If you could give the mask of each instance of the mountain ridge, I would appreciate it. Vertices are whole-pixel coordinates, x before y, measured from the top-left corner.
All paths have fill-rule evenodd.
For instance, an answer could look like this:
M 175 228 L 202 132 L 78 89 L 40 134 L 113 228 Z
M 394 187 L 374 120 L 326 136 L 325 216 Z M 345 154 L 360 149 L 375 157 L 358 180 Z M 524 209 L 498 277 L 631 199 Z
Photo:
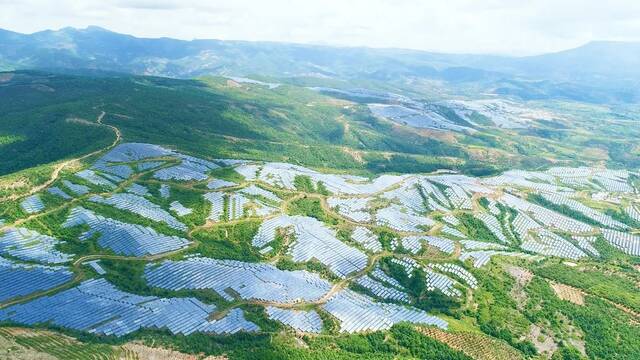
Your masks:
M 640 43 L 600 41 L 591 42 L 576 48 L 545 54 L 523 57 L 476 54 L 451 54 L 408 49 L 349 47 L 269 42 L 205 39 L 183 40 L 166 37 L 158 38 L 142 38 L 115 32 L 94 25 L 83 29 L 68 27 L 57 30 L 46 30 L 30 34 L 24 34 L 0 29 L 0 59 L 11 69 L 58 67 L 82 67 L 141 74 L 186 78 L 203 75 L 242 75 L 255 74 L 280 77 L 294 76 L 365 77 L 382 72 L 393 75 L 448 78 L 442 72 L 452 68 L 468 68 L 478 72 L 473 81 L 496 77 L 488 73 L 500 74 L 504 77 L 521 77 L 534 80 L 575 81 L 599 80 L 609 82 L 613 80 L 638 81 L 640 77 L 640 57 L 634 56 L 640 49 Z

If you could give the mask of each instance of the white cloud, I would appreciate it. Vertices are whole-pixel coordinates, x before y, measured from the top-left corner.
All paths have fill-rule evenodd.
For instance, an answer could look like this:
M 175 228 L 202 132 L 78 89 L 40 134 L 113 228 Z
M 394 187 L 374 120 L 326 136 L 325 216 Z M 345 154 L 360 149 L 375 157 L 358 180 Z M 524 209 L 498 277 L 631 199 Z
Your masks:
M 258 40 L 329 44 L 347 46 L 393 47 L 465 53 L 496 53 L 527 54 L 553 51 L 577 46 L 592 40 L 640 40 L 640 3 L 636 0 L 611 0 L 606 2 L 598 0 L 540 0 L 524 1 L 502 0 L 451 0 L 441 1 L 399 0 L 306 0 L 302 1 L 272 0 L 197 1 L 193 0 L 125 0 L 79 1 L 69 0 L 47 1 L 41 0 L 1 1 L 0 28 L 23 32 L 31 32 L 68 26 L 83 27 L 97 25 L 119 32 L 148 37 L 164 36 L 184 39 L 203 38 Z

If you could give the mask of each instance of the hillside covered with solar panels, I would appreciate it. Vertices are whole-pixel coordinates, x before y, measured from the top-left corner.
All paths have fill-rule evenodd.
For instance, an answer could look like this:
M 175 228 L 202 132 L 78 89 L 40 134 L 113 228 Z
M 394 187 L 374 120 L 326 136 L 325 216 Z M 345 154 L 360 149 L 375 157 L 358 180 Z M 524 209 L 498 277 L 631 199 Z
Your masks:
M 400 354 L 419 359 L 448 353 L 449 358 L 582 358 L 633 358 L 638 352 L 640 309 L 640 196 L 640 172 L 594 167 L 550 167 L 544 170 L 511 170 L 482 178 L 449 171 L 366 176 L 318 170 L 291 163 L 205 157 L 154 144 L 120 142 L 95 155 L 35 193 L 3 203 L 0 237 L 0 338 L 22 339 L 9 334 L 18 331 L 46 332 L 78 343 L 78 347 L 102 346 L 110 354 L 127 354 L 127 346 L 157 346 L 184 352 L 243 358 L 255 353 L 267 357 L 283 351 L 292 356 L 384 357 Z

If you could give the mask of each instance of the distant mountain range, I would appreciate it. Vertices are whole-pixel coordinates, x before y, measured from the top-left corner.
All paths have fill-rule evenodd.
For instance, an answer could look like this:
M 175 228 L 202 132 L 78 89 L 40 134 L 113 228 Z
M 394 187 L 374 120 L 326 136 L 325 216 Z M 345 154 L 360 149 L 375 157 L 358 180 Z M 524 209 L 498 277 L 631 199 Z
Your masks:
M 498 93 L 529 98 L 560 96 L 595 102 L 602 98 L 613 101 L 636 101 L 640 96 L 637 89 L 640 82 L 640 43 L 616 42 L 593 42 L 574 49 L 536 56 L 516 57 L 481 55 L 447 54 L 410 50 L 333 47 L 282 43 L 210 40 L 185 41 L 167 38 L 147 39 L 112 32 L 99 27 L 92 26 L 84 29 L 66 28 L 55 31 L 50 30 L 29 34 L 0 30 L 0 70 L 27 69 L 91 69 L 149 75 L 188 78 L 209 74 L 242 76 L 259 75 L 274 77 L 302 77 L 324 79 L 345 79 L 362 78 L 380 80 L 414 77 L 432 78 L 452 82 L 471 82 L 494 83 Z

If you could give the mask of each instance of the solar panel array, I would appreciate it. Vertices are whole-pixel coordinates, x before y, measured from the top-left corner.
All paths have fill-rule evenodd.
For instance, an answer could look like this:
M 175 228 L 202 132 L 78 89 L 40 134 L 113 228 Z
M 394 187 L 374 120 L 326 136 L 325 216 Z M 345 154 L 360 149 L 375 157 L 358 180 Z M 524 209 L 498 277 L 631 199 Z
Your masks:
M 532 216 L 536 220 L 548 227 L 557 228 L 557 229 L 572 233 L 577 233 L 590 232 L 594 229 L 589 225 L 538 205 L 533 204 L 527 201 L 512 195 L 504 193 L 500 200 L 506 205 L 520 211 L 526 212 Z
M 98 275 L 104 275 L 107 273 L 101 265 L 100 266 L 99 260 L 92 260 L 94 261 L 89 261 L 84 264 L 86 264 L 90 266 Z
M 71 227 L 86 224 L 90 227 L 90 230 L 82 234 L 80 238 L 84 240 L 89 238 L 98 232 L 99 236 L 97 242 L 101 247 L 110 249 L 117 254 L 128 256 L 137 256 L 154 255 L 166 252 L 173 251 L 189 246 L 189 241 L 181 237 L 164 235 L 157 232 L 154 229 L 140 225 L 126 223 L 94 214 L 93 212 L 80 207 L 75 207 L 70 213 L 66 221 L 61 227 Z
M 130 162 L 142 160 L 150 158 L 161 157 L 175 154 L 174 152 L 157 145 L 142 143 L 123 143 L 118 145 L 102 157 L 101 160 L 111 162 Z
M 267 199 L 276 203 L 280 203 L 281 199 L 275 194 L 274 193 L 267 190 L 261 188 L 253 184 L 243 189 L 239 190 L 239 192 L 248 195 L 261 196 Z
M 381 176 L 372 180 L 363 177 L 322 173 L 292 164 L 278 163 L 255 164 L 244 161 L 224 160 L 214 162 L 185 155 L 155 145 L 130 143 L 119 145 L 77 176 L 93 184 L 114 189 L 137 170 L 154 170 L 154 177 L 163 180 L 207 180 L 209 171 L 219 167 L 217 163 L 232 166 L 243 176 L 279 187 L 295 189 L 295 176 L 309 176 L 314 183 L 322 182 L 335 196 L 327 197 L 327 203 L 345 217 L 355 222 L 374 222 L 404 233 L 391 244 L 394 250 L 398 245 L 416 255 L 425 242 L 448 254 L 455 253 L 455 242 L 446 238 L 420 235 L 437 222 L 428 217 L 429 210 L 444 214 L 440 233 L 462 239 L 459 261 L 471 260 L 474 267 L 485 266 L 493 256 L 510 256 L 537 260 L 543 257 L 510 251 L 503 245 L 469 240 L 456 228 L 461 222 L 452 214 L 459 210 L 471 210 L 503 244 L 517 234 L 523 250 L 537 254 L 574 259 L 600 255 L 594 245 L 599 230 L 607 242 L 629 254 L 640 256 L 640 236 L 617 230 L 628 230 L 629 226 L 575 200 L 572 196 L 578 191 L 603 191 L 603 196 L 591 196 L 595 201 L 614 201 L 622 205 L 630 218 L 640 221 L 640 212 L 628 198 L 634 191 L 629 172 L 590 168 L 553 168 L 544 172 L 513 170 L 493 178 L 479 179 L 456 174 Z M 209 320 L 215 307 L 191 298 L 161 298 L 140 296 L 120 291 L 103 279 L 86 281 L 72 289 L 0 310 L 0 320 L 9 320 L 28 325 L 45 322 L 72 329 L 107 335 L 121 336 L 143 328 L 166 329 L 175 334 L 188 334 L 198 331 L 218 334 L 260 330 L 245 318 L 241 309 L 233 309 L 221 320 Z M 145 277 L 151 286 L 171 290 L 210 289 L 229 301 L 239 298 L 283 305 L 322 299 L 331 291 L 332 284 L 309 271 L 283 271 L 270 264 L 211 259 L 191 255 L 183 260 L 149 264 L 145 267 Z M 263 254 L 272 252 L 277 231 L 288 232 L 292 239 L 287 254 L 296 262 L 319 261 L 341 279 L 366 269 L 369 258 L 362 251 L 339 240 L 335 230 L 311 217 L 280 215 L 265 220 L 251 242 Z M 152 255 L 184 248 L 190 244 L 186 239 L 161 234 L 153 229 L 103 217 L 83 208 L 74 208 L 63 227 L 87 224 L 91 229 L 80 236 L 84 240 L 98 233 L 98 244 L 119 254 L 130 256 Z M 386 329 L 401 321 L 428 324 L 446 328 L 447 322 L 414 308 L 378 302 L 369 296 L 347 289 L 334 293 L 322 307 L 339 320 L 343 333 Z M 66 267 L 20 264 L 0 258 L 0 289 L 0 301 L 55 287 L 71 280 L 73 275 Z M 247 215 L 267 216 L 280 210 L 272 204 L 282 202 L 275 193 L 253 184 L 233 192 L 214 191 L 203 196 L 212 203 L 210 219 L 239 219 Z M 11 228 L 0 235 L 0 253 L 25 260 L 55 264 L 69 261 L 73 256 L 56 251 L 57 239 L 23 228 Z M 440 290 L 447 296 L 461 296 L 460 286 L 478 287 L 477 279 L 462 266 L 451 263 L 422 265 L 410 257 L 396 256 L 390 261 L 401 266 L 410 278 L 417 267 L 425 272 L 427 290 Z M 188 228 L 167 211 L 150 200 L 148 188 L 133 183 L 126 191 L 106 197 L 94 195 L 90 200 L 119 208 L 184 231 Z M 379 265 L 370 272 L 353 280 L 377 299 L 407 303 L 411 300 L 399 282 L 385 273 Z M 267 316 L 299 331 L 316 333 L 322 331 L 322 321 L 315 311 L 299 311 L 268 306 Z M 570 208 L 611 229 L 598 229 L 586 223 L 525 200 L 521 187 L 534 190 L 552 203 Z M 378 237 L 363 225 L 354 229 L 351 238 L 369 252 L 383 251 Z M 68 200 L 91 191 L 88 187 L 64 180 L 64 187 L 49 187 L 47 192 Z M 43 211 L 44 205 L 37 194 L 20 203 L 27 213 Z M 239 184 L 215 178 L 206 185 L 213 190 Z M 174 200 L 169 209 L 182 217 L 193 211 Z M 488 200 L 488 212 L 474 212 L 474 202 L 479 196 Z M 179 159 L 181 164 L 157 170 L 166 162 L 153 159 L 166 156 Z M 515 210 L 516 216 L 501 223 L 502 206 Z M 106 273 L 97 261 L 87 262 L 99 275 Z M 169 184 L 160 184 L 161 197 L 170 198 Z M 372 215 L 370 206 L 385 204 Z M 568 239 L 551 231 L 567 232 Z
M 295 235 L 296 240 L 289 248 L 289 253 L 295 262 L 305 262 L 315 259 L 326 266 L 336 275 L 343 278 L 354 272 L 362 271 L 367 266 L 368 258 L 363 252 L 340 241 L 336 236 L 335 230 L 329 228 L 315 218 L 300 216 L 292 216 L 282 215 L 265 221 L 253 239 L 253 245 L 260 248 L 274 240 L 276 229 L 290 227 Z
M 371 292 L 375 297 L 380 299 L 401 302 L 409 303 L 409 298 L 407 294 L 393 287 L 385 285 L 385 284 L 367 275 L 363 275 L 355 279 L 355 283 L 361 286 Z
M 523 212 L 518 210 L 516 216 L 512 222 L 512 226 L 515 232 L 521 240 L 525 240 L 529 236 L 530 232 L 535 232 L 543 228 L 542 226 L 530 217 Z
M 344 175 L 326 174 L 296 165 L 284 163 L 266 163 L 260 166 L 251 164 L 242 165 L 236 168 L 236 171 L 242 175 L 248 180 L 259 180 L 267 183 L 271 185 L 293 190 L 295 187 L 295 176 L 308 176 L 315 183 L 322 182 L 331 193 L 356 195 L 357 194 L 371 194 L 382 191 L 391 186 L 396 184 L 402 180 L 405 176 L 385 175 L 380 176 L 372 181 L 362 177 Z
M 72 197 L 65 192 L 60 188 L 56 186 L 46 189 L 51 194 L 59 197 L 63 199 L 68 200 L 72 199 Z
M 555 185 L 555 180 L 554 176 L 542 173 L 518 170 L 510 170 L 500 175 L 490 178 L 484 179 L 482 183 L 489 185 L 497 186 L 506 185 L 512 185 L 540 191 L 549 191 L 553 192 L 568 191 L 570 190 L 565 187 Z
M 438 187 L 431 182 L 426 178 L 422 177 L 418 184 L 427 206 L 430 210 L 436 210 L 445 212 L 451 208 L 451 204 L 447 198 Z
M 592 255 L 597 257 L 601 256 L 598 250 L 594 247 L 595 241 L 596 243 L 597 237 L 595 236 L 581 236 L 573 235 L 572 238 L 577 244 L 580 248 L 588 252 Z
M 24 199 L 20 204 L 21 208 L 27 213 L 30 214 L 37 213 L 43 210 L 45 206 L 40 197 L 38 194 L 34 194 Z
M 160 188 L 159 189 L 160 196 L 165 199 L 170 197 L 170 186 L 166 184 L 161 184 Z
M 123 336 L 141 329 L 166 329 L 172 333 L 186 335 L 196 332 L 227 334 L 243 331 L 259 331 L 258 326 L 246 320 L 240 309 L 234 309 L 221 320 L 209 320 L 210 314 L 215 310 L 215 306 L 205 304 L 194 298 L 159 298 L 151 296 L 140 296 L 120 291 L 104 279 L 88 280 L 73 288 L 50 296 L 44 296 L 26 303 L 13 306 L 0 310 L 0 320 L 10 320 L 20 324 L 31 325 L 46 323 L 70 329 L 103 335 Z
M 250 207 L 248 208 L 250 216 L 255 216 L 264 217 L 276 213 L 280 210 L 279 208 L 269 205 L 259 199 L 254 199 L 251 203 Z
M 25 228 L 10 228 L 0 235 L 0 254 L 6 254 L 22 260 L 53 264 L 64 263 L 71 260 L 73 255 L 63 253 L 57 250 L 55 246 L 62 242 L 50 236 L 41 234 L 36 231 Z
M 640 222 L 640 210 L 638 210 L 638 208 L 632 205 L 630 205 L 625 208 L 625 211 L 629 217 L 637 222 Z
M 445 193 L 451 203 L 455 208 L 469 210 L 473 209 L 471 198 L 464 189 L 456 184 L 448 184 L 445 182 L 449 187 L 445 189 Z
M 221 192 L 212 192 L 204 194 L 204 198 L 210 202 L 211 206 L 210 213 L 208 217 L 210 220 L 217 221 L 221 220 L 224 213 L 225 207 L 225 193 Z
M 440 232 L 443 234 L 449 235 L 454 237 L 463 239 L 467 237 L 463 233 L 456 229 L 447 225 L 443 225 L 440 229 Z
M 460 225 L 460 220 L 456 217 L 454 215 L 448 214 L 444 216 L 443 215 L 442 220 L 453 226 L 457 226 Z
M 72 280 L 73 274 L 68 268 L 60 266 L 51 266 L 20 264 L 0 257 L 0 289 L 0 303 L 14 298 L 28 295 L 40 291 L 51 289 L 63 284 Z
M 276 236 L 276 231 L 279 229 L 283 230 L 292 229 L 293 223 L 291 217 L 284 215 L 268 219 L 263 222 L 257 232 L 254 236 L 252 240 L 252 245 L 258 248 L 262 248 L 266 245 L 274 241 Z
M 628 226 L 614 219 L 610 216 L 602 213 L 587 206 L 573 199 L 569 198 L 565 195 L 557 193 L 552 193 L 544 192 L 540 194 L 547 200 L 557 205 L 566 206 L 573 210 L 577 211 L 589 218 L 605 226 L 616 229 L 628 229 Z
M 137 167 L 138 171 L 144 171 L 156 168 L 164 164 L 164 162 L 156 161 L 147 161 L 145 162 L 138 162 Z
M 141 196 L 145 196 L 149 194 L 149 190 L 144 186 L 139 184 L 134 183 L 125 190 L 128 192 L 137 195 Z
M 129 211 L 151 220 L 165 223 L 172 228 L 179 230 L 186 231 L 187 229 L 186 225 L 182 223 L 165 210 L 158 205 L 152 202 L 147 199 L 137 195 L 126 193 L 117 193 L 105 198 L 98 195 L 94 195 L 88 199 L 94 202 L 113 206 L 119 209 Z
M 170 203 L 170 210 L 174 211 L 178 216 L 185 216 L 190 214 L 194 211 L 191 209 L 186 207 L 179 202 L 178 201 L 174 201 Z
M 629 255 L 640 256 L 640 236 L 614 230 L 602 229 L 602 233 L 606 241 L 607 241 L 612 245 L 617 248 Z
M 633 193 L 634 189 L 625 181 L 621 179 L 615 179 L 604 176 L 594 176 L 592 179 L 600 186 L 605 190 L 609 192 L 628 193 Z
M 340 214 L 356 222 L 368 222 L 372 220 L 372 216 L 367 210 L 367 204 L 369 200 L 368 198 L 343 198 L 331 197 L 327 199 L 328 205 L 333 208 L 337 209 Z
M 488 197 L 487 202 L 488 200 L 488 204 L 487 208 L 488 208 L 490 213 L 495 216 L 497 217 L 500 215 L 501 211 L 498 207 L 497 205 L 498 203 L 494 200 Z
M 271 306 L 267 306 L 266 309 L 267 314 L 270 319 L 278 321 L 293 328 L 298 331 L 313 333 L 320 333 L 322 329 L 322 320 L 315 310 L 311 310 L 307 311 L 299 310 L 283 309 Z
M 403 257 L 401 258 L 393 258 L 392 257 L 391 262 L 396 264 L 402 266 L 406 274 L 410 279 L 413 275 L 414 270 L 421 267 L 414 259 L 407 257 Z
M 397 202 L 403 206 L 417 213 L 423 212 L 427 210 L 424 203 L 423 197 L 415 180 L 411 179 L 406 181 L 398 188 L 384 192 L 380 197 Z
M 388 329 L 397 323 L 405 321 L 418 324 L 431 325 L 446 329 L 447 325 L 446 321 L 428 314 L 424 311 L 409 307 L 393 304 L 376 302 L 371 298 L 365 295 L 357 293 L 348 289 L 340 291 L 331 297 L 327 303 L 322 308 L 335 317 L 340 321 L 340 332 L 353 333 L 365 331 L 375 331 Z
M 537 237 L 530 236 L 519 246 L 524 250 L 547 256 L 554 256 L 577 260 L 588 255 L 567 240 L 556 234 L 545 229 L 542 229 L 537 232 Z
M 450 263 L 446 263 L 444 264 L 436 264 L 430 265 L 434 268 L 442 272 L 450 273 L 455 275 L 459 278 L 463 280 L 467 285 L 473 289 L 477 288 L 478 282 L 474 275 L 462 267 L 458 265 Z
M 241 219 L 245 216 L 265 216 L 277 212 L 279 209 L 266 203 L 265 201 L 257 198 L 250 198 L 241 193 L 244 189 L 235 193 L 213 192 L 204 194 L 204 198 L 211 203 L 211 210 L 208 218 L 215 221 L 224 221 Z M 255 192 L 256 196 L 258 191 Z
M 99 175 L 91 169 L 87 169 L 76 173 L 74 175 L 94 185 L 106 187 L 111 189 L 115 189 L 116 185 L 111 181 Z
M 524 258 L 522 259 L 538 260 L 543 259 L 539 256 L 531 255 L 518 252 L 513 252 L 493 250 L 478 250 L 469 252 L 465 251 L 461 252 L 459 259 L 464 262 L 468 259 L 472 259 L 474 268 L 480 268 L 487 264 L 491 259 L 494 255 L 513 257 Z
M 369 275 L 373 278 L 397 288 L 401 289 L 403 288 L 401 284 L 395 279 L 392 277 L 388 275 L 380 268 L 379 263 Z
M 161 169 L 155 172 L 153 177 L 162 180 L 170 180 L 189 181 L 194 180 L 199 181 L 206 180 L 208 177 L 207 172 L 220 167 L 216 164 L 209 161 L 185 155 L 179 154 L 178 155 L 183 161 L 179 164 L 171 167 Z
M 207 188 L 213 190 L 214 190 L 226 187 L 236 186 L 237 184 L 233 182 L 220 179 L 213 179 L 207 183 Z
M 392 204 L 385 208 L 378 210 L 376 214 L 376 221 L 378 225 L 383 225 L 399 231 L 412 232 L 420 232 L 424 230 L 420 227 L 429 227 L 435 224 L 433 220 L 424 216 L 419 215 L 396 204 Z
M 351 235 L 351 239 L 363 246 L 366 249 L 372 252 L 378 252 L 382 251 L 382 246 L 378 238 L 378 236 L 365 227 L 356 227 L 353 231 Z
M 236 220 L 241 218 L 244 216 L 246 207 L 250 202 L 250 200 L 241 194 L 237 193 L 228 194 L 228 198 L 227 205 L 228 205 L 227 212 L 229 220 Z
M 401 238 L 402 247 L 414 254 L 418 253 L 422 246 L 422 242 L 425 242 L 429 245 L 434 247 L 443 252 L 449 254 L 453 253 L 455 249 L 455 242 L 451 240 L 439 237 L 433 236 L 409 236 Z
M 101 159 L 93 163 L 92 169 L 98 170 L 103 173 L 107 177 L 118 183 L 124 180 L 129 178 L 133 173 L 133 169 L 129 165 L 123 164 L 116 165 L 112 165 L 105 161 Z
M 63 185 L 76 195 L 83 195 L 87 194 L 90 190 L 88 186 L 73 183 L 73 182 L 67 180 L 63 180 Z
M 431 271 L 431 270 L 423 268 L 425 272 L 426 276 L 426 287 L 428 291 L 432 291 L 437 290 L 441 291 L 444 295 L 452 297 L 458 297 L 463 294 L 455 287 L 455 281 L 445 275 Z
M 504 243 L 508 243 L 508 238 L 503 234 L 502 227 L 498 218 L 491 214 L 483 212 L 484 213 L 478 213 L 474 214 L 476 218 L 480 220 L 490 231 L 500 242 Z
M 302 300 L 307 301 L 316 301 L 330 290 L 331 284 L 317 275 L 304 270 L 294 271 L 281 270 L 270 264 L 264 263 L 250 263 L 232 260 L 222 260 L 199 257 L 194 257 L 181 261 L 166 261 L 157 265 L 149 264 L 145 270 L 145 276 L 150 286 L 171 290 L 194 289 L 211 289 L 229 301 L 233 300 L 235 294 L 243 299 L 251 299 L 279 303 L 294 303 Z M 228 289 L 232 290 L 231 294 Z
M 502 250 L 506 250 L 507 248 L 506 246 L 494 243 L 485 242 L 472 240 L 461 240 L 460 243 L 465 250 L 478 250 L 485 249 Z
M 418 236 L 408 236 L 400 239 L 400 242 L 403 248 L 413 254 L 417 254 L 422 248 L 422 237 Z

